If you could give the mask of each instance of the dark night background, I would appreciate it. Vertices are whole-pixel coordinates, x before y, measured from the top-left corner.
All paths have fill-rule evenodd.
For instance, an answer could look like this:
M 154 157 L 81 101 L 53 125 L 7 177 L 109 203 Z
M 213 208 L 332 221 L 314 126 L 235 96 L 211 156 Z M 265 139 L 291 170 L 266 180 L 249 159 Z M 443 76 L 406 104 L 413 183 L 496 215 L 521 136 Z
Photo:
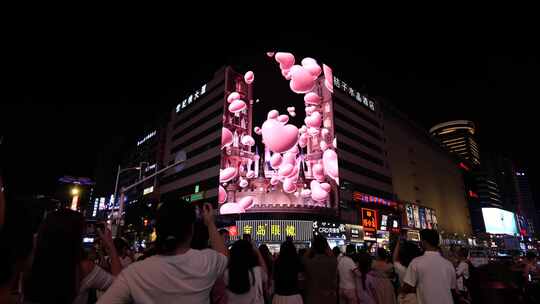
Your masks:
M 50 43 L 45 46 L 14 49 L 5 72 L 9 79 L 6 84 L 10 96 L 3 99 L 0 108 L 0 136 L 4 136 L 2 160 L 6 182 L 12 194 L 54 193 L 58 176 L 67 175 L 94 177 L 96 173 L 114 176 L 121 149 L 133 144 L 145 133 L 145 122 L 152 121 L 175 106 L 177 98 L 182 98 L 211 78 L 215 70 L 224 64 L 242 62 L 243 56 L 275 49 L 307 55 L 332 66 L 335 74 L 353 86 L 371 95 L 385 98 L 427 129 L 439 122 L 456 119 L 472 119 L 478 126 L 480 151 L 492 150 L 507 153 L 528 170 L 534 190 L 539 189 L 540 165 L 535 144 L 536 116 L 533 105 L 539 99 L 540 68 L 538 59 L 525 50 L 517 48 L 506 54 L 499 54 L 493 50 L 473 51 L 471 46 L 410 44 L 390 44 L 378 48 L 362 43 L 352 42 L 348 35 L 319 35 L 302 33 L 301 42 L 294 38 L 298 32 L 270 39 L 231 44 L 223 38 L 206 37 L 205 43 L 200 36 L 177 36 L 175 40 L 137 41 L 107 41 L 100 43 L 79 42 L 67 45 Z M 106 158 L 111 167 L 95 171 L 99 157 Z

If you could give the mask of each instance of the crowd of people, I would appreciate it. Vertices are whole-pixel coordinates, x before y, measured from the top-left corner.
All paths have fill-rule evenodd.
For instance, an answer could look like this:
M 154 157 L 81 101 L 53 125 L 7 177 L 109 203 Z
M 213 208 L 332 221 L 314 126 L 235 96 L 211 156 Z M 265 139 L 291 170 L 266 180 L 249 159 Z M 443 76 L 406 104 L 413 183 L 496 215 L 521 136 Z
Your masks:
M 156 222 L 157 238 L 153 247 L 137 259 L 123 238 L 113 238 L 109 229 L 99 229 L 100 248 L 105 254 L 83 248 L 84 220 L 80 213 L 65 209 L 61 209 L 48 214 L 34 235 L 24 220 L 25 215 L 15 208 L 6 208 L 6 221 L 2 224 L 0 303 L 95 303 L 261 303 L 305 303 L 374 304 L 419 303 L 423 304 L 470 303 L 469 289 L 471 277 L 467 251 L 463 247 L 452 261 L 442 255 L 439 245 L 439 234 L 434 230 L 421 230 L 421 245 L 403 240 L 397 242 L 392 254 L 382 248 L 378 248 L 374 257 L 366 250 L 359 250 L 353 245 L 348 245 L 343 252 L 340 248 L 330 248 L 326 239 L 321 236 L 314 236 L 309 249 L 298 249 L 291 238 L 281 244 L 279 254 L 273 255 L 265 244 L 257 247 L 248 237 L 228 244 L 227 233 L 216 228 L 213 207 L 206 203 L 202 208 L 202 222 L 196 221 L 196 212 L 190 204 L 178 202 L 165 202 L 159 207 Z M 528 276 L 536 270 L 536 258 L 530 255 L 524 268 Z

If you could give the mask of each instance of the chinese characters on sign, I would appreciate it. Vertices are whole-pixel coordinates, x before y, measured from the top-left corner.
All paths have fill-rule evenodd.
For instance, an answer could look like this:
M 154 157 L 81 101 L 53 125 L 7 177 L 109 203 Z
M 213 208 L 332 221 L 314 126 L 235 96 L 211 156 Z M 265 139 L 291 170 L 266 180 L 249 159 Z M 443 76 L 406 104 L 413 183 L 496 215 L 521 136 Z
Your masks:
M 137 146 L 139 146 L 146 142 L 148 140 L 153 137 L 157 134 L 157 131 L 154 131 L 152 132 L 147 135 L 142 139 L 137 142 Z
M 338 88 L 357 100 L 357 101 L 373 111 L 375 111 L 375 102 L 362 95 L 356 90 L 355 90 L 347 84 L 339 79 L 335 76 L 334 77 L 334 87 Z
M 243 235 L 247 234 L 251 236 L 253 240 L 262 242 L 267 241 L 284 241 L 287 237 L 291 237 L 295 240 L 302 241 L 310 241 L 312 238 L 312 228 L 313 222 L 309 221 L 285 220 L 240 220 L 235 223 L 240 233 L 241 231 Z
M 344 224 L 335 223 L 327 222 L 313 221 L 313 235 L 321 235 L 329 239 L 346 239 L 346 229 Z
M 200 97 L 206 93 L 206 89 L 207 85 L 205 83 L 201 88 L 201 89 L 196 91 L 192 94 L 190 95 L 180 103 L 176 106 L 176 113 L 178 113 L 187 106 L 192 103 Z
M 355 191 L 354 193 L 353 191 L 353 200 L 355 201 L 367 203 L 371 203 L 383 205 L 392 207 L 396 208 L 398 206 L 397 202 L 385 199 L 370 195 Z
M 376 231 L 378 227 L 377 226 L 377 213 L 375 210 L 363 208 L 361 209 L 362 215 L 362 225 L 365 231 Z

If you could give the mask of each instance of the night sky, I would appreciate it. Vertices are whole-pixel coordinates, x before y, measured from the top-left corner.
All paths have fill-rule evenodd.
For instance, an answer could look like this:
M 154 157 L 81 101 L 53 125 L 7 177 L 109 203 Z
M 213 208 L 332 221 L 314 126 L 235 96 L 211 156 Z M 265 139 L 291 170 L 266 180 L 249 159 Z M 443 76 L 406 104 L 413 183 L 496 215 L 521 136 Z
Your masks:
M 493 52 L 473 52 L 465 48 L 435 47 L 412 43 L 398 49 L 391 45 L 380 52 L 364 44 L 352 44 L 347 35 L 322 37 L 314 34 L 303 34 L 303 39 L 297 42 L 291 34 L 269 40 L 247 41 L 230 46 L 223 38 L 194 43 L 198 36 L 175 37 L 179 41 L 133 41 L 108 44 L 79 43 L 67 46 L 14 50 L 7 68 L 9 98 L 3 98 L 0 108 L 0 134 L 3 138 L 2 164 L 6 181 L 12 194 L 52 194 L 59 176 L 66 175 L 94 177 L 99 155 L 105 152 L 114 163 L 119 159 L 122 148 L 134 143 L 143 136 L 145 123 L 172 109 L 178 98 L 182 98 L 211 78 L 215 70 L 225 64 L 245 61 L 245 57 L 275 49 L 307 55 L 332 66 L 335 74 L 355 88 L 389 101 L 427 129 L 442 120 L 471 119 L 478 124 L 480 151 L 491 150 L 507 153 L 527 169 L 537 190 L 540 173 L 540 162 L 536 159 L 538 152 L 534 144 L 537 116 L 532 106 L 539 98 L 537 87 L 540 80 L 538 57 L 528 56 L 523 50 L 515 49 L 511 54 L 499 55 Z M 114 176 L 115 167 L 102 169 Z

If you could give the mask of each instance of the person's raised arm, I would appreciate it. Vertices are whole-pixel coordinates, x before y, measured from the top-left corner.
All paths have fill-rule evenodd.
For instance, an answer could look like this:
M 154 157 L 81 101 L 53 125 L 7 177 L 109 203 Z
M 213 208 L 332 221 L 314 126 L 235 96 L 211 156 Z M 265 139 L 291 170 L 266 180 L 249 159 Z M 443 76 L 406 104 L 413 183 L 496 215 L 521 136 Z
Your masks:
M 114 245 L 111 232 L 107 227 L 104 232 L 97 228 L 98 234 L 109 255 L 111 267 L 110 271 L 113 276 L 117 276 L 121 271 L 122 267 L 119 256 Z
M 222 255 L 228 256 L 229 252 L 227 248 L 224 243 L 223 239 L 216 228 L 215 223 L 213 209 L 212 205 L 208 203 L 203 204 L 203 210 L 202 214 L 204 222 L 208 229 L 210 244 L 212 248 L 218 252 L 224 254 Z
M 394 249 L 393 254 L 393 260 L 394 264 L 396 262 L 400 262 L 399 259 L 400 242 L 401 243 L 398 239 L 398 241 Z

